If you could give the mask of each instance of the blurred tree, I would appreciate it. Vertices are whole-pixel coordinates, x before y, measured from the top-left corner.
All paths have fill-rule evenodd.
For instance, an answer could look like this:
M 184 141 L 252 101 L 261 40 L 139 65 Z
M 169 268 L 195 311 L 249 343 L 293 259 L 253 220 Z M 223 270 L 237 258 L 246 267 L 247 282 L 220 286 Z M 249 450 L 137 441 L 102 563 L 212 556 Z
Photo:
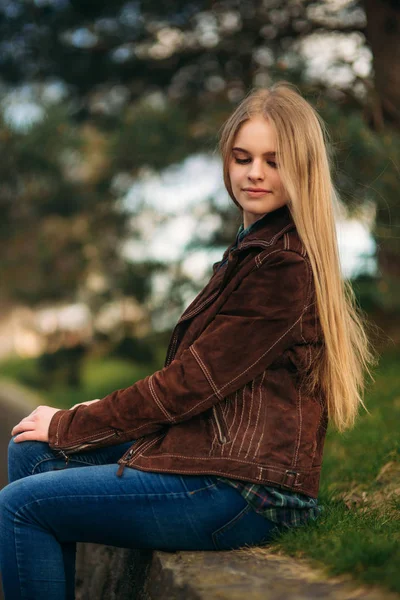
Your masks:
M 365 8 L 367 20 L 366 35 L 373 54 L 374 72 L 374 83 L 375 109 L 373 113 L 375 128 L 382 129 L 386 121 L 393 124 L 400 130 L 400 0 L 364 0 L 362 4 Z
M 271 0 L 261 3 L 256 0 L 237 1 L 177 0 L 170 2 L 135 1 L 95 2 L 79 0 L 49 0 L 38 2 L 31 0 L 9 0 L 0 6 L 0 73 L 4 80 L 15 85 L 20 82 L 58 80 L 66 84 L 70 95 L 76 99 L 75 111 L 82 118 L 92 115 L 113 115 L 126 103 L 154 89 L 164 89 L 171 98 L 187 99 L 194 115 L 198 109 L 199 103 L 224 91 L 231 102 L 237 101 L 245 91 L 256 82 L 255 77 L 264 82 L 272 65 L 279 64 L 282 69 L 298 61 L 298 43 L 316 33 L 366 33 L 365 14 L 359 3 L 352 0 L 342 3 L 340 9 L 329 2 L 316 2 L 312 0 Z
M 90 167 L 93 156 L 88 160 L 82 160 L 88 150 L 89 136 L 83 132 L 79 132 L 69 121 L 59 105 L 46 114 L 45 118 L 26 131 L 16 131 L 4 124 L 0 124 L 0 136 L 3 159 L 0 166 L 0 204 L 2 212 L 0 231 L 0 244 L 2 259 L 0 268 L 3 285 L 0 293 L 4 301 L 8 297 L 33 305 L 49 301 L 72 300 L 97 262 L 101 264 L 119 260 L 118 245 L 124 226 L 123 214 L 116 210 L 114 198 L 109 196 L 107 165 L 95 176 Z M 100 229 L 102 236 L 96 235 Z
M 82 300 L 90 307 L 93 321 L 104 302 L 120 301 L 127 295 L 144 304 L 150 292 L 150 281 L 144 276 L 157 268 L 157 264 L 132 263 L 123 253 L 122 249 L 130 228 L 131 214 L 127 215 L 110 190 L 112 176 L 109 143 L 99 131 L 88 124 L 78 127 L 69 120 L 63 106 L 59 105 L 48 110 L 42 119 L 30 127 L 17 130 L 0 121 L 0 145 L 3 159 L 0 165 L 0 208 L 2 215 L 0 226 L 0 277 L 2 284 L 0 291 L 0 304 L 3 308 L 16 303 L 40 308 Z M 57 370 L 70 386 L 79 386 L 81 365 L 89 341 L 76 332 L 65 330 L 61 327 L 47 338 L 47 345 L 39 366 L 48 383 Z
M 121 216 L 112 201 L 110 190 L 116 174 L 120 173 L 135 177 L 141 166 L 148 165 L 159 170 L 181 159 L 195 149 L 214 150 L 219 125 L 251 86 L 268 84 L 277 79 L 290 79 L 298 84 L 328 120 L 337 149 L 338 185 L 350 206 L 373 202 L 376 206 L 376 234 L 380 269 L 387 284 L 391 278 L 397 279 L 399 210 L 397 199 L 399 178 L 396 166 L 399 151 L 398 112 L 400 88 L 398 84 L 400 42 L 399 29 L 399 2 L 392 0 L 348 0 L 338 4 L 327 1 L 301 0 L 236 1 L 175 0 L 171 2 L 82 0 L 4 0 L 0 6 L 0 75 L 6 85 L 41 83 L 39 97 L 51 89 L 65 95 L 69 110 L 67 120 L 89 125 L 85 136 L 91 140 L 84 155 L 88 163 L 96 155 L 100 162 L 92 183 L 85 188 L 92 202 L 88 224 L 81 227 L 89 232 L 94 243 L 86 243 L 85 257 L 91 256 L 91 264 L 110 251 L 97 248 L 98 239 L 104 237 L 106 248 L 117 249 L 121 235 L 114 232 L 114 219 Z M 346 76 L 332 84 L 321 78 L 312 82 L 301 51 L 305 42 L 315 36 L 334 36 L 338 46 L 346 39 L 356 40 L 358 52 L 338 58 L 337 70 L 344 69 Z M 40 176 L 24 190 L 42 187 L 39 195 L 61 208 L 69 192 L 53 194 L 48 175 L 45 184 Z M 63 259 L 62 266 L 66 273 L 74 271 L 80 242 L 68 237 L 68 259 Z M 359 70 L 358 55 L 368 46 L 372 49 L 375 70 L 372 75 Z M 45 265 L 48 240 L 46 236 L 38 247 L 43 248 L 41 260 Z M 235 212 L 220 218 L 235 223 Z M 123 272 L 121 267 L 109 269 L 108 274 Z M 68 216 L 57 214 L 57 223 Z M 62 288 L 55 282 L 53 294 Z M 74 190 L 78 204 L 85 205 Z

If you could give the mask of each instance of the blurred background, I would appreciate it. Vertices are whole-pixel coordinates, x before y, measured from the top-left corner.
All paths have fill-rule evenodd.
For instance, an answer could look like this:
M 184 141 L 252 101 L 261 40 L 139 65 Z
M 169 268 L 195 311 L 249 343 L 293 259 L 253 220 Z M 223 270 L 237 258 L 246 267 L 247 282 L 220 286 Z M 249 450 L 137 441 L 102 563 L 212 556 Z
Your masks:
M 398 2 L 383 0 L 283 0 L 209 1 L 0 0 L 0 280 L 0 372 L 44 393 L 52 404 L 63 406 L 107 394 L 162 366 L 170 331 L 184 308 L 210 276 L 212 266 L 235 236 L 241 217 L 223 187 L 221 164 L 216 145 L 221 124 L 251 87 L 265 86 L 282 79 L 295 83 L 326 120 L 332 139 L 335 180 L 345 207 L 337 222 L 343 277 L 351 279 L 362 307 L 381 329 L 380 344 L 397 347 L 400 337 L 400 230 L 400 19 Z
M 329 428 L 319 497 L 325 512 L 316 525 L 287 533 L 280 543 L 286 552 L 323 561 L 336 574 L 346 572 L 366 582 L 379 584 L 400 593 L 400 450 L 398 428 L 400 409 L 400 0 L 137 0 L 0 0 L 0 409 L 0 487 L 7 482 L 6 455 L 11 428 L 39 402 L 60 407 L 107 395 L 162 367 L 171 330 L 183 310 L 211 275 L 211 267 L 235 236 L 241 217 L 223 187 L 221 162 L 216 147 L 220 127 L 249 89 L 285 79 L 295 84 L 325 119 L 331 134 L 335 182 L 344 203 L 336 224 L 343 277 L 351 281 L 360 305 L 369 318 L 380 353 L 375 383 L 365 399 L 368 408 L 353 431 L 341 437 Z

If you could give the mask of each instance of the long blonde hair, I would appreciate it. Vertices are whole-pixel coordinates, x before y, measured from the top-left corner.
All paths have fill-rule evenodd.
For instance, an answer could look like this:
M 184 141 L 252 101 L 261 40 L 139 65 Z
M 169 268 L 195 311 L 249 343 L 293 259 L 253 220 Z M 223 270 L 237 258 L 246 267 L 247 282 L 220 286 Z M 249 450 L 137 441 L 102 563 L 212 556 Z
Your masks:
M 313 393 L 318 389 L 325 396 L 329 418 L 340 432 L 353 425 L 360 405 L 364 406 L 363 397 L 367 373 L 374 380 L 369 367 L 378 361 L 366 332 L 367 321 L 356 303 L 354 293 L 350 283 L 342 278 L 341 274 L 334 215 L 340 203 L 332 182 L 328 152 L 327 134 L 323 121 L 311 106 L 288 82 L 279 82 L 269 89 L 261 89 L 251 92 L 240 104 L 222 127 L 220 138 L 220 150 L 222 154 L 225 186 L 236 205 L 240 207 L 233 193 L 229 176 L 229 167 L 234 140 L 242 124 L 253 116 L 263 115 L 275 129 L 277 145 L 276 151 L 281 178 L 290 199 L 288 204 L 295 226 L 308 254 L 314 277 L 318 312 L 324 339 L 320 360 L 316 361 L 306 383 L 308 392 Z

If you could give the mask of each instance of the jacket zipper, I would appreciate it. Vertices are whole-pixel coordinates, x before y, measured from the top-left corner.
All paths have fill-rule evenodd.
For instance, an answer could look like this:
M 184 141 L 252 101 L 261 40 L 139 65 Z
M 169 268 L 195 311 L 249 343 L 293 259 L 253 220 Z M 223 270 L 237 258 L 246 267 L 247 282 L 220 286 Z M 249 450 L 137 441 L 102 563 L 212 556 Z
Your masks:
M 67 453 L 67 452 L 71 454 L 79 451 L 92 445 L 113 437 L 118 437 L 119 433 L 115 431 L 113 431 L 113 432 L 98 438 L 89 441 L 82 444 L 74 445 L 75 446 L 63 447 L 62 451 L 60 448 L 60 450 L 63 454 Z
M 121 477 L 125 468 L 130 460 L 131 460 L 133 456 L 141 450 L 147 448 L 147 445 L 151 445 L 155 440 L 151 440 L 150 443 L 146 440 L 146 437 L 144 437 L 142 442 L 136 442 L 134 447 L 129 449 L 127 453 L 118 461 L 119 465 L 117 472 L 117 476 Z M 161 437 L 163 436 L 158 436 Z M 155 438 L 158 439 L 160 438 Z

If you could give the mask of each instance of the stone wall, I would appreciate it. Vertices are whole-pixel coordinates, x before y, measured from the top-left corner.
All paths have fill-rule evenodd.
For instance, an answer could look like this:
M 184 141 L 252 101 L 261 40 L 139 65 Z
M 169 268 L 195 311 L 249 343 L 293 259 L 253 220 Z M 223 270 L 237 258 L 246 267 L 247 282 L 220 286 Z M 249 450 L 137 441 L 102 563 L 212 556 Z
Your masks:
M 146 596 L 143 591 L 152 560 L 153 551 L 134 550 L 91 544 L 78 544 L 77 561 L 76 594 L 76 600 L 145 600 Z

